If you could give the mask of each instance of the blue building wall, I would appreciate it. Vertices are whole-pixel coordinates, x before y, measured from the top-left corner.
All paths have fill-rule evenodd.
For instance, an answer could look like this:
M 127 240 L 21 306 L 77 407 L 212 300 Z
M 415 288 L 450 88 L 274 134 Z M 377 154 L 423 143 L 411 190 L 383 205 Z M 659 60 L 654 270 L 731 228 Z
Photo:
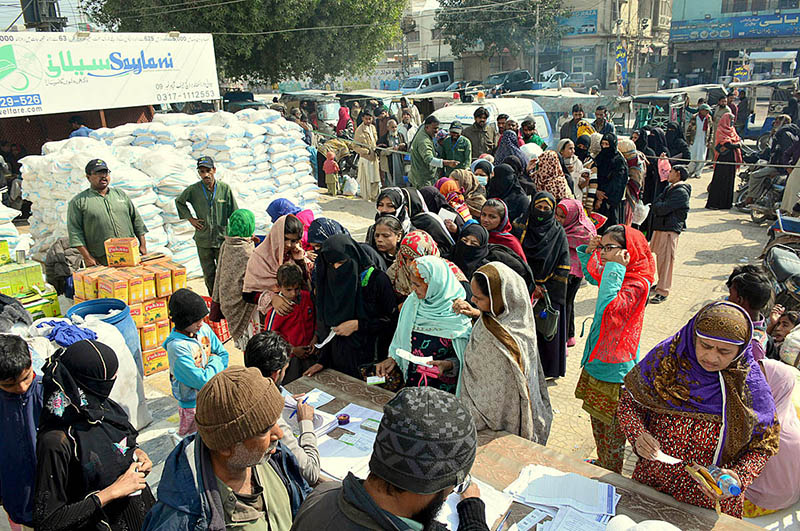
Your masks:
M 778 13 L 771 11 L 760 11 L 754 16 L 752 12 L 732 13 L 721 13 L 722 0 L 674 0 L 672 21 L 670 31 L 670 43 L 748 39 L 766 39 L 778 37 L 800 36 L 800 9 L 783 9 Z

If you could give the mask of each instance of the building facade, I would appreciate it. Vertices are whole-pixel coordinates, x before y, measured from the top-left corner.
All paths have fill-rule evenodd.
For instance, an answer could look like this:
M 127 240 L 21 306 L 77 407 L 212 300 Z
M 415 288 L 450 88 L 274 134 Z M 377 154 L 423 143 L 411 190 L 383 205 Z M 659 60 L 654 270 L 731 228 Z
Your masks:
M 674 0 L 670 37 L 671 74 L 685 84 L 690 84 L 726 81 L 734 77 L 756 79 L 792 76 L 796 69 L 796 53 L 800 44 L 800 7 L 797 0 Z

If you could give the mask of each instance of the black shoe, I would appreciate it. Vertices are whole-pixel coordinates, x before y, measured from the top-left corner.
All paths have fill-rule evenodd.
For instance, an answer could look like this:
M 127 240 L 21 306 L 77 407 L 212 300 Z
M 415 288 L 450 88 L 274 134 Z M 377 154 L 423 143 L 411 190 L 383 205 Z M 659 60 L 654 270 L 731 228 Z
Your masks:
M 665 301 L 668 298 L 665 296 L 660 294 L 656 294 L 651 298 L 649 302 L 652 304 L 659 304 Z

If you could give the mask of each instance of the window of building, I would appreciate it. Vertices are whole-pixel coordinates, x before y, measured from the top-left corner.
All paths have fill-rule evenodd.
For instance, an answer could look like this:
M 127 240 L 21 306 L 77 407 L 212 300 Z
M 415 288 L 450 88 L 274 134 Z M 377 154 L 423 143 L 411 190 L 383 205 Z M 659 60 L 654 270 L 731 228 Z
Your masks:
M 672 14 L 671 0 L 655 0 L 654 4 L 653 19 L 654 26 L 658 28 L 669 28 Z
M 415 30 L 406 34 L 407 40 L 409 42 L 419 42 L 420 40 L 420 34 L 419 30 Z
M 431 39 L 436 41 L 440 39 L 442 35 L 441 29 L 439 28 L 435 28 L 431 30 Z
M 788 8 L 797 6 L 799 0 L 722 0 L 722 13 L 736 13 L 741 12 L 764 11 L 776 8 Z M 795 4 L 792 6 L 783 4 Z
M 781 9 L 797 9 L 800 4 L 797 0 L 778 0 L 778 5 L 777 7 Z

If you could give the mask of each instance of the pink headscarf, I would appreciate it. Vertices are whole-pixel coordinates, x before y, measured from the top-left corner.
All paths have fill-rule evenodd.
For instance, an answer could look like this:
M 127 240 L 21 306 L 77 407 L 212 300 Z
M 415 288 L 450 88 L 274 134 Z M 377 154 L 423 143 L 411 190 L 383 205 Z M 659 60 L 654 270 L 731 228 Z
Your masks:
M 726 143 L 737 144 L 741 144 L 741 139 L 737 133 L 733 125 L 734 117 L 733 113 L 726 113 L 719 121 L 715 135 L 715 145 L 726 144 Z M 734 154 L 735 162 L 741 164 L 743 161 L 742 155 L 740 149 L 735 149 Z M 719 152 L 715 151 L 715 160 L 719 159 Z
M 345 106 L 341 106 L 339 110 L 339 119 L 335 130 L 337 134 L 346 129 L 348 124 L 351 120 L 349 108 Z
M 798 371 L 794 367 L 775 360 L 765 359 L 760 361 L 775 402 L 777 418 L 780 423 L 780 440 L 778 453 L 771 457 L 760 474 L 746 490 L 745 495 L 750 502 L 764 509 L 777 510 L 794 505 L 800 498 L 800 424 L 792 399 Z
M 597 233 L 595 226 L 586 214 L 581 201 L 574 199 L 562 199 L 557 206 L 565 215 L 564 228 L 566 233 L 569 246 L 570 258 L 570 274 L 583 279 L 583 272 L 576 250 L 578 246 L 588 244 L 590 239 L 598 234 Z
M 442 177 L 435 183 L 435 187 L 439 190 L 441 191 L 441 188 L 443 184 L 450 180 L 452 180 L 448 177 Z

